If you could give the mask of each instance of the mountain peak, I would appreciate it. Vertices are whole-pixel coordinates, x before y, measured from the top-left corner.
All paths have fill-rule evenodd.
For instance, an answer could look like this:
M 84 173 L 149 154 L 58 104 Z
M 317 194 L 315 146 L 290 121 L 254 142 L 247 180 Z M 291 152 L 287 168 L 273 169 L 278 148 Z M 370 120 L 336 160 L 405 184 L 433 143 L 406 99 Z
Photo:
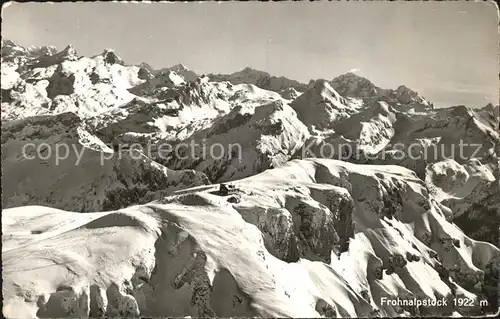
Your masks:
M 241 71 L 248 72 L 250 72 L 259 71 L 251 67 L 248 66 L 246 67 Z
M 125 64 L 123 60 L 123 59 L 120 58 L 113 49 L 105 49 L 101 55 L 102 56 L 103 56 L 106 63 L 113 64 L 118 64 L 123 65 Z
M 189 71 L 190 69 L 183 64 L 181 63 L 175 65 L 171 67 L 170 68 L 170 69 L 175 71 L 176 70 L 184 70 Z
M 174 65 L 168 68 L 169 70 L 177 72 L 187 71 L 191 71 L 191 69 L 190 69 L 183 64 L 181 63 Z
M 194 81 L 198 78 L 198 74 L 197 74 L 183 64 L 181 63 L 180 63 L 168 68 L 165 69 L 168 70 L 173 71 L 184 78 L 186 81 L 190 82 Z
M 332 81 L 336 79 L 349 79 L 355 81 L 367 81 L 371 83 L 372 83 L 371 81 L 364 77 L 356 73 L 352 72 L 349 72 L 342 74 L 333 79 Z
M 316 91 L 322 91 L 325 89 L 331 90 L 333 89 L 330 84 L 326 80 L 322 79 L 319 79 L 315 81 L 314 80 L 313 87 Z
M 315 81 L 314 82 L 310 91 L 312 91 L 329 101 L 336 101 L 343 104 L 347 104 L 344 98 L 333 88 L 329 82 L 329 81 L 322 79 L 320 79 Z
M 3 40 L 1 40 L 1 47 L 8 46 L 19 46 L 16 43 L 11 40 L 7 39 Z
M 239 72 L 235 72 L 238 73 L 252 73 L 261 75 L 265 75 L 269 76 L 271 75 L 267 72 L 255 69 L 251 67 L 248 66 Z
M 148 63 L 142 62 L 138 65 L 141 68 L 143 68 L 152 73 L 154 70 L 154 68 L 150 65 Z
M 350 97 L 366 99 L 378 99 L 397 104 L 409 105 L 410 104 L 420 104 L 424 106 L 433 106 L 426 99 L 419 95 L 420 94 L 404 85 L 400 85 L 396 90 L 390 89 L 382 89 L 374 84 L 366 78 L 352 72 L 348 72 L 333 79 L 330 83 L 336 92 L 345 97 Z
M 352 72 L 349 72 L 336 77 L 330 83 L 334 90 L 344 97 L 353 97 L 364 98 L 376 96 L 380 92 L 380 88 L 376 86 L 369 80 L 359 75 Z
M 6 39 L 8 40 L 2 40 L 1 45 L 2 51 L 2 58 L 11 59 L 16 58 L 23 58 L 34 59 L 46 56 L 50 56 L 57 53 L 57 48 L 53 46 L 36 46 L 32 45 L 27 47 L 24 47 L 15 43 L 16 42 Z
M 62 52 L 64 52 L 69 55 L 77 55 L 77 54 L 76 50 L 72 44 L 67 45 L 65 48 L 64 48 Z

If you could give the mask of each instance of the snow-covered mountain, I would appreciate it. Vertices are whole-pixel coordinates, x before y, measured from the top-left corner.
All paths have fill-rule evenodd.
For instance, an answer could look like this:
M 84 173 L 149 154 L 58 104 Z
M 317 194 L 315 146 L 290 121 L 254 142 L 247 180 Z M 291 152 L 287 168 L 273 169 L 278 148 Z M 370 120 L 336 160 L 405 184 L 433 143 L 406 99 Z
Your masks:
M 369 80 L 354 73 L 350 72 L 333 79 L 330 83 L 333 89 L 343 96 L 348 97 L 360 98 L 366 101 L 384 101 L 388 103 L 400 106 L 405 106 L 418 107 L 421 109 L 432 107 L 431 103 L 414 91 L 403 85 L 394 90 L 392 89 L 383 89 L 375 85 Z
M 186 81 L 191 82 L 196 80 L 199 76 L 198 74 L 188 68 L 184 65 L 180 63 L 168 68 L 168 70 L 173 71 L 182 76 Z
M 194 186 L 208 184 L 208 178 L 202 173 L 190 170 L 176 171 L 167 168 L 137 152 L 129 151 L 115 152 L 87 130 L 86 126 L 78 116 L 73 113 L 65 113 L 52 116 L 44 115 L 6 122 L 2 127 L 2 167 L 3 173 L 2 184 L 2 208 L 41 204 L 78 212 L 83 212 L 118 209 L 135 203 L 149 192 L 159 190 L 174 190 Z M 45 159 L 33 156 L 38 150 L 48 157 Z M 60 158 L 50 154 L 59 152 Z
M 288 88 L 293 88 L 299 91 L 304 91 L 308 86 L 295 80 L 292 80 L 282 76 L 279 77 L 273 76 L 266 72 L 254 69 L 250 67 L 247 67 L 242 70 L 231 74 L 211 74 L 207 76 L 213 81 L 227 81 L 237 85 L 242 83 L 255 85 L 263 89 L 278 92 Z
M 90 58 L 84 57 L 78 57 L 73 47 L 69 46 L 58 53 L 31 58 L 21 67 L 15 63 L 2 63 L 2 120 L 7 120 L 39 115 L 69 112 L 74 112 L 84 117 L 94 115 L 121 104 L 131 101 L 135 97 L 127 90 L 144 82 L 139 76 L 140 67 L 123 65 L 123 61 L 112 50 L 105 50 L 103 53 Z
M 500 160 L 499 107 L 491 104 L 479 110 L 460 106 L 434 110 L 433 104 L 406 86 L 385 90 L 352 72 L 329 80 L 315 79 L 306 84 L 249 68 L 229 75 L 200 76 L 182 64 L 156 70 L 146 63 L 130 66 L 110 48 L 92 57 L 80 57 L 71 45 L 60 51 L 53 47 L 24 47 L 2 40 L 2 240 L 4 316 L 11 318 L 134 316 L 159 317 L 330 317 L 463 316 L 491 314 L 498 309 L 498 294 L 500 195 Z M 441 306 L 396 306 L 383 300 L 445 301 Z
M 12 41 L 8 40 L 1 40 L 1 57 L 4 62 L 10 62 L 25 63 L 32 59 L 36 59 L 44 56 L 48 56 L 53 55 L 57 53 L 57 49 L 53 46 L 45 46 L 41 47 L 35 46 L 23 47 L 18 45 Z

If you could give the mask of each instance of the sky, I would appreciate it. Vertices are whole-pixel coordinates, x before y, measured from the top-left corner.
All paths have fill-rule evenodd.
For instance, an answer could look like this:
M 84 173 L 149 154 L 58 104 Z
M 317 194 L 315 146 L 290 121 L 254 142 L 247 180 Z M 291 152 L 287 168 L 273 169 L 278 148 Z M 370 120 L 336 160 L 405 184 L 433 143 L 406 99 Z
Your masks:
M 473 107 L 482 107 L 490 102 L 496 105 L 499 101 L 499 35 L 497 7 L 491 2 L 383 2 L 293 2 L 155 3 L 149 4 L 88 2 L 80 3 L 12 3 L 2 10 L 2 36 L 24 46 L 35 45 L 53 45 L 60 49 L 71 43 L 80 55 L 90 56 L 100 53 L 106 48 L 114 49 L 129 65 L 146 62 L 157 69 L 182 63 L 199 74 L 214 73 L 233 73 L 247 66 L 307 83 L 311 79 L 330 79 L 352 70 L 383 88 L 395 88 L 405 84 L 433 102 L 436 107 L 462 104 Z

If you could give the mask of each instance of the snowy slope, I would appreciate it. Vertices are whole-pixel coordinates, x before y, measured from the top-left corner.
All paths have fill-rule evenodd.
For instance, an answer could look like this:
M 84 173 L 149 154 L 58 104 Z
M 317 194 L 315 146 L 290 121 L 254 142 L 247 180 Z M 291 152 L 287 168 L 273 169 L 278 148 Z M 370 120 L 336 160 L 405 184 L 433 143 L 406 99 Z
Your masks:
M 452 298 L 453 294 L 475 298 L 483 272 L 500 254 L 495 246 L 473 241 L 447 220 L 448 212 L 428 195 L 423 182 L 418 180 L 411 171 L 397 167 L 371 167 L 330 160 L 292 161 L 284 166 L 237 182 L 237 194 L 222 197 L 214 191 L 193 189 L 143 205 L 106 213 L 77 214 L 39 206 L 22 207 L 4 210 L 2 215 L 4 276 L 4 312 L 8 317 L 113 315 L 172 316 L 211 316 L 316 317 L 320 316 L 365 317 L 378 313 L 383 316 L 410 314 L 443 315 L 477 313 L 481 309 L 462 307 L 407 309 L 381 305 L 380 298 Z M 400 207 L 392 217 L 382 203 L 389 200 Z M 32 278 L 38 278 L 36 286 L 32 284 Z M 399 196 L 399 203 L 392 196 Z

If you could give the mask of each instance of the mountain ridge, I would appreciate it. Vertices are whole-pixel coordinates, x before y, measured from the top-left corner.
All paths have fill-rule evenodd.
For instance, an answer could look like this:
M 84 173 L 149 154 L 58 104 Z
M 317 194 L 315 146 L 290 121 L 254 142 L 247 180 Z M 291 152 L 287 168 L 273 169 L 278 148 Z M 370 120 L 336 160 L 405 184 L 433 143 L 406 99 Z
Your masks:
M 389 95 L 396 95 L 395 99 L 399 102 L 404 101 L 406 105 L 413 100 L 418 103 L 422 103 L 427 106 L 431 103 L 419 96 L 418 93 L 402 85 L 395 89 L 381 89 L 377 87 L 369 80 L 352 72 L 348 72 L 334 78 L 330 83 L 335 90 L 345 97 L 364 98 L 372 98 L 378 95 L 373 92 L 367 97 L 365 90 L 378 90 L 384 92 L 383 98 L 389 98 Z M 236 71 L 231 74 L 208 74 L 208 77 L 215 81 L 228 81 L 234 84 L 247 83 L 254 84 L 264 89 L 269 89 L 279 93 L 284 90 L 291 88 L 301 92 L 312 86 L 316 80 L 312 80 L 307 84 L 282 76 L 274 76 L 267 72 L 263 71 L 248 66 L 239 71 Z M 194 81 L 200 76 L 181 63 L 178 63 L 172 66 L 156 70 L 151 66 L 142 62 L 138 66 L 145 69 L 150 73 L 161 73 L 167 71 L 173 71 L 178 73 L 185 78 L 188 82 Z M 362 89 L 357 93 L 352 90 L 348 90 L 344 87 L 347 83 L 340 83 L 346 79 L 357 82 L 356 85 L 368 85 L 368 88 Z M 27 50 L 9 40 L 2 40 L 2 47 L 15 47 L 20 51 Z M 114 58 L 122 64 L 125 63 L 114 52 L 112 49 L 105 49 L 102 55 L 106 55 L 108 50 L 114 54 Z M 46 51 L 53 55 L 56 47 L 42 47 L 38 50 Z M 402 97 L 397 96 L 402 94 Z

